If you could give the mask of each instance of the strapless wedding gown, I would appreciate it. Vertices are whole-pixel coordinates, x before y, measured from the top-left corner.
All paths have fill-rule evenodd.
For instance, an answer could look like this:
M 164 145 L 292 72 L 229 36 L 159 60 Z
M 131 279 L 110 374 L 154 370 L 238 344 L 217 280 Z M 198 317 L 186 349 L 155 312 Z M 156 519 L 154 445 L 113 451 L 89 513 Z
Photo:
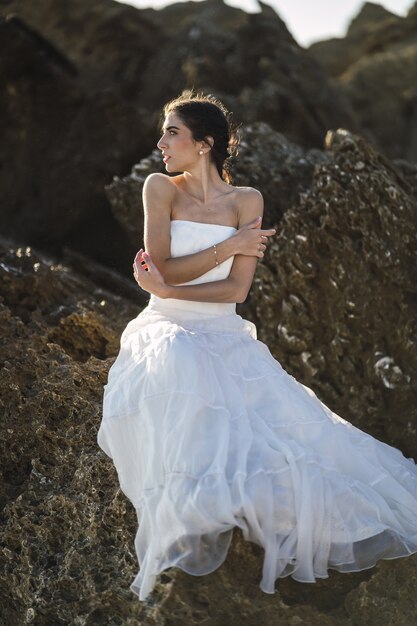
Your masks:
M 370 436 L 330 410 L 311 390 L 285 371 L 264 343 L 256 339 L 256 327 L 237 314 L 234 304 L 192 302 L 151 296 L 149 305 L 127 325 L 121 337 L 119 354 L 110 370 L 104 390 L 103 411 L 97 443 L 114 462 L 121 488 L 136 509 L 139 527 L 134 541 L 140 569 L 130 587 L 143 601 L 153 589 L 158 574 L 173 565 L 193 575 L 204 575 L 218 568 L 226 558 L 234 527 L 240 527 L 245 539 L 259 544 L 265 551 L 260 589 L 274 594 L 276 579 L 290 575 L 300 583 L 328 577 L 328 568 L 348 573 L 372 567 L 378 560 L 407 556 L 417 551 L 417 466 L 412 458 L 405 458 L 401 451 Z M 171 256 L 182 256 L 211 246 L 234 234 L 234 227 L 179 220 L 171 221 Z M 234 259 L 230 259 L 190 283 L 206 282 L 227 277 Z

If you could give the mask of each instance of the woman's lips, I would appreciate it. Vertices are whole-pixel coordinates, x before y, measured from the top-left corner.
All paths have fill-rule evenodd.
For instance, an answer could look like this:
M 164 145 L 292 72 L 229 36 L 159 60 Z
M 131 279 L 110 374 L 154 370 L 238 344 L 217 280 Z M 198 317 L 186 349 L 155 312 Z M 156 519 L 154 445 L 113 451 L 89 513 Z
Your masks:
M 172 157 L 168 156 L 164 156 L 163 158 L 163 162 L 165 163 Z

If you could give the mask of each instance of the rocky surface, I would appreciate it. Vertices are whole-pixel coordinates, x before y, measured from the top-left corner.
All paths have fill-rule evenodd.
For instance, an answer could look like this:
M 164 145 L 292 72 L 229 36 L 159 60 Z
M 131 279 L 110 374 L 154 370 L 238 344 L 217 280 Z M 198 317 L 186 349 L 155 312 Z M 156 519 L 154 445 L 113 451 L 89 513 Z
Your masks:
M 263 5 L 260 15 L 249 15 L 218 0 L 173 5 L 162 11 L 140 10 L 109 0 L 36 0 L 9 0 L 0 6 L 0 74 L 5 77 L 7 88 L 0 93 L 0 109 L 5 135 L 0 145 L 0 190 L 5 199 L 0 205 L 0 216 L 4 234 L 27 245 L 34 245 L 56 253 L 66 245 L 117 269 L 128 272 L 131 251 L 126 255 L 127 242 L 112 215 L 104 190 L 114 176 L 123 176 L 155 147 L 158 137 L 158 123 L 162 105 L 186 87 L 208 90 L 223 98 L 240 122 L 264 121 L 306 147 L 321 147 L 322 138 L 328 127 L 356 127 L 350 108 L 337 88 L 332 87 L 320 65 L 298 46 L 283 23 L 270 7 Z
M 256 320 L 261 333 L 280 360 L 284 359 L 305 381 L 321 390 L 337 412 L 377 436 L 401 447 L 411 457 L 417 448 L 416 417 L 413 381 L 416 364 L 417 292 L 416 288 L 417 210 L 413 189 L 392 165 L 361 139 L 341 131 L 328 134 L 327 145 L 332 160 L 316 165 L 310 188 L 300 195 L 299 204 L 286 212 L 277 225 L 279 236 L 271 246 L 268 262 L 261 265 L 247 308 Z M 356 381 L 352 387 L 352 375 Z
M 54 252 L 68 244 L 100 260 L 106 259 L 108 265 L 120 264 L 120 251 L 126 244 L 122 233 L 113 219 L 104 195 L 103 188 L 113 175 L 124 171 L 136 156 L 139 139 L 133 136 L 132 126 L 140 126 L 141 112 L 127 103 L 123 104 L 116 91 L 97 87 L 99 94 L 94 94 L 91 84 L 83 82 L 79 67 L 61 51 L 18 18 L 0 21 L 0 71 L 8 86 L 0 94 L 0 108 L 4 131 L 0 149 L 0 159 L 3 165 L 0 172 L 2 235 L 10 235 L 23 244 L 39 245 Z M 117 126 L 109 123 L 112 118 Z
M 327 74 L 332 77 L 337 78 L 352 65 L 357 62 L 371 51 L 378 48 L 378 38 L 381 28 L 385 29 L 387 25 L 400 27 L 405 20 L 379 4 L 371 2 L 364 2 L 358 13 L 349 24 L 345 37 L 337 37 L 315 42 L 309 46 L 308 50 L 320 63 L 325 69 Z
M 1 231 L 15 239 L 0 239 L 0 473 L 0 624 L 14 625 L 128 625 L 241 624 L 335 626 L 411 626 L 416 614 L 417 556 L 380 562 L 372 569 L 350 575 L 329 570 L 329 578 L 310 585 L 280 578 L 274 597 L 259 590 L 263 549 L 245 541 L 237 530 L 225 564 L 209 576 L 193 577 L 173 568 L 162 574 L 150 600 L 141 604 L 128 588 L 138 568 L 134 551 L 135 513 L 119 488 L 114 467 L 95 442 L 101 415 L 102 391 L 125 325 L 147 302 L 131 277 L 131 261 L 142 239 L 141 193 L 144 179 L 151 171 L 165 171 L 158 151 L 153 151 L 160 106 L 190 84 L 219 95 L 244 124 L 239 159 L 234 163 L 235 184 L 259 187 L 266 201 L 265 225 L 277 225 L 278 234 L 259 267 L 249 299 L 238 311 L 257 324 L 259 336 L 289 372 L 314 390 L 327 405 L 360 428 L 417 460 L 417 279 L 417 173 L 414 148 L 414 81 L 416 7 L 405 20 L 368 4 L 351 26 L 343 48 L 319 46 L 302 51 L 273 10 L 261 3 L 262 13 L 251 17 L 216 0 L 178 4 L 163 11 L 139 10 L 107 0 L 37 0 L 5 0 L 0 7 L 0 28 L 0 71 L 6 85 L 0 96 L 0 111 L 5 132 L 0 147 Z M 336 83 L 334 87 L 312 55 L 319 59 Z M 357 110 L 361 122 L 356 123 L 346 97 Z M 362 129 L 362 137 L 337 128 Z
M 384 154 L 392 158 L 403 158 L 415 163 L 417 159 L 417 89 L 416 85 L 417 67 L 417 3 L 404 18 L 394 15 L 382 8 L 366 2 L 362 9 L 350 26 L 345 38 L 335 39 L 314 44 L 308 49 L 311 55 L 318 60 L 349 100 L 361 127 Z
M 357 128 L 353 113 L 339 91 L 330 84 L 321 67 L 297 44 L 284 23 L 270 6 L 260 2 L 261 13 L 248 14 L 224 4 L 222 0 L 207 0 L 201 3 L 174 4 L 161 11 L 146 10 L 143 15 L 164 32 L 164 37 L 144 74 L 144 96 L 146 105 L 161 108 L 170 93 L 177 94 L 184 85 L 193 85 L 206 91 L 216 93 L 234 113 L 238 119 L 247 122 L 264 121 L 297 143 L 309 147 L 321 147 L 323 133 L 331 126 L 344 126 L 352 129 Z M 159 88 L 158 82 L 169 86 L 171 93 Z
M 159 116 L 164 103 L 190 85 L 217 94 L 244 124 L 263 122 L 306 150 L 321 149 L 327 129 L 346 128 L 371 140 L 385 155 L 411 163 L 416 160 L 417 148 L 414 92 L 416 12 L 415 7 L 405 20 L 367 2 L 343 39 L 320 43 L 305 50 L 297 44 L 278 15 L 262 2 L 260 14 L 248 14 L 224 4 L 221 0 L 179 3 L 159 11 L 138 9 L 110 0 L 71 0 L 63 4 L 60 0 L 5 0 L 0 7 L 0 70 L 7 88 L 0 93 L 0 113 L 4 123 L 4 136 L 0 146 L 0 180 L 2 233 L 25 245 L 33 245 L 56 254 L 66 246 L 129 275 L 132 246 L 111 209 L 104 191 L 150 154 L 157 141 Z M 140 198 L 132 197 L 132 202 L 140 207 Z
M 143 297 L 120 276 L 122 295 L 115 293 L 118 275 L 94 264 L 81 273 L 82 258 L 67 249 L 65 261 L 49 258 L 31 249 L 3 240 L 0 246 L 0 345 L 1 357 L 0 394 L 3 419 L 1 435 L 2 509 L 1 519 L 0 620 L 4 624 L 175 625 L 201 623 L 216 626 L 233 623 L 334 626 L 411 626 L 416 612 L 417 556 L 380 562 L 374 568 L 351 575 L 329 571 L 329 578 L 307 585 L 288 578 L 279 580 L 275 596 L 263 594 L 259 588 L 263 549 L 244 541 L 237 531 L 224 566 L 207 576 L 194 578 L 172 567 L 160 576 L 156 590 L 146 603 L 139 603 L 128 587 L 137 569 L 133 545 L 136 523 L 134 511 L 119 489 L 113 465 L 95 443 L 101 412 L 102 387 L 117 350 L 121 331 L 143 306 Z M 239 311 L 258 325 L 259 334 L 287 370 L 314 389 L 329 406 L 356 425 L 415 458 L 417 438 L 416 385 L 416 208 L 408 181 L 364 141 L 345 132 L 329 133 L 324 154 L 301 153 L 280 137 L 281 168 L 290 176 L 297 170 L 294 159 L 306 158 L 308 176 L 302 175 L 304 190 L 282 218 L 279 203 L 268 208 L 267 220 L 278 223 L 279 234 L 259 268 L 251 297 Z M 253 141 L 273 132 L 264 125 L 254 125 L 247 130 Z

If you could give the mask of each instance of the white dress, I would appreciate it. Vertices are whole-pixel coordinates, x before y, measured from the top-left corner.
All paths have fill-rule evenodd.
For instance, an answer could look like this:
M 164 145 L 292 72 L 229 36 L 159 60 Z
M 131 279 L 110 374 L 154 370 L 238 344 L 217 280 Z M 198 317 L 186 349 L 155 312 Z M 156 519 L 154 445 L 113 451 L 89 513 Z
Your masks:
M 373 567 L 378 559 L 391 559 L 417 553 L 417 466 L 412 458 L 406 458 L 401 451 L 372 437 L 331 411 L 311 390 L 285 371 L 263 342 L 257 341 L 255 325 L 236 314 L 235 304 L 192 302 L 151 296 L 148 306 L 126 326 L 121 337 L 119 354 L 111 368 L 104 390 L 103 411 L 97 443 L 114 462 L 121 488 L 137 510 L 138 524 L 135 545 L 140 569 L 130 587 L 143 601 L 153 589 L 158 574 L 173 565 L 193 575 L 204 575 L 218 568 L 226 558 L 234 527 L 241 528 L 245 539 L 259 544 L 265 551 L 260 589 L 274 594 L 276 578 L 290 575 L 300 583 L 328 577 L 328 568 L 348 573 Z M 171 221 L 171 256 L 182 256 L 208 247 L 233 235 L 234 227 L 181 220 Z M 228 260 L 191 282 L 195 283 L 226 278 L 234 259 Z

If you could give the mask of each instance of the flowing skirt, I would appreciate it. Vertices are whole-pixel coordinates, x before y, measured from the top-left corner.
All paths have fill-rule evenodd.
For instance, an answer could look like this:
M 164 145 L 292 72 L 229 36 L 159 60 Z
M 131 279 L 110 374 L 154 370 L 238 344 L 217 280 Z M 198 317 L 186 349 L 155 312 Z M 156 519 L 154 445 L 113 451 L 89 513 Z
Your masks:
M 235 313 L 213 316 L 149 306 L 128 324 L 121 337 L 120 351 L 109 372 L 108 381 L 104 388 L 103 413 L 97 442 L 114 463 L 121 488 L 137 510 L 138 524 L 135 545 L 140 569 L 130 587 L 143 601 L 154 587 L 158 573 L 175 566 L 193 575 L 204 575 L 217 569 L 225 560 L 235 526 L 241 528 L 244 538 L 265 548 L 260 588 L 267 593 L 274 593 L 276 579 L 290 575 L 300 583 L 328 577 L 328 567 L 346 573 L 370 568 L 380 559 L 391 559 L 417 553 L 417 466 L 412 458 L 405 458 L 401 451 L 374 438 L 330 410 L 311 390 L 285 371 L 264 343 L 256 339 L 256 327 Z

